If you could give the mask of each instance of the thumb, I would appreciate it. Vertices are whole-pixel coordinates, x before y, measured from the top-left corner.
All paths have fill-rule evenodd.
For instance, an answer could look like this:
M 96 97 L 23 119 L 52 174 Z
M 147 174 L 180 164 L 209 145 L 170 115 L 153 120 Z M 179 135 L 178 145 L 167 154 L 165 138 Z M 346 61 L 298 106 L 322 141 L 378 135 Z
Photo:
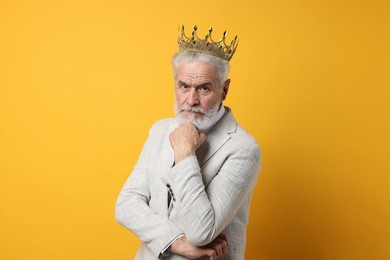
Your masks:
M 206 139 L 206 135 L 204 133 L 200 132 L 199 137 L 199 146 L 204 143 Z

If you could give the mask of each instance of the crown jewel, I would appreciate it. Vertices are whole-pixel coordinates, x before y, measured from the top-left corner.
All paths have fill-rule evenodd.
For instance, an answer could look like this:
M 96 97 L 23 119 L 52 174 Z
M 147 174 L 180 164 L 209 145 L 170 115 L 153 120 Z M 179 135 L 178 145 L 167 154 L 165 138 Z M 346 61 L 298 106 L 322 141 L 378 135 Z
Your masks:
M 236 50 L 238 43 L 237 36 L 231 41 L 230 45 L 227 45 L 225 40 L 227 34 L 226 30 L 223 34 L 222 38 L 218 41 L 214 41 L 212 38 L 212 32 L 213 30 L 210 26 L 209 32 L 204 39 L 199 38 L 197 34 L 197 29 L 198 29 L 196 25 L 194 26 L 194 30 L 191 37 L 186 37 L 184 30 L 184 25 L 182 25 L 181 30 L 179 29 L 178 44 L 180 52 L 195 52 L 204 53 L 222 58 L 229 62 Z

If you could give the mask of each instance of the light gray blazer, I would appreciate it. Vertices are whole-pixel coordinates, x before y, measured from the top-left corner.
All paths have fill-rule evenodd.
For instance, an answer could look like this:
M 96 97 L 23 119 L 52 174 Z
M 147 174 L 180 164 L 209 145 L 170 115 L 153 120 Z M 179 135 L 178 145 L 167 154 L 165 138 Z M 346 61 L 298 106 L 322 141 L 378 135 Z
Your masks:
M 226 112 L 222 119 L 215 125 L 207 135 L 206 140 L 198 150 L 196 156 L 189 157 L 174 166 L 174 155 L 169 139 L 169 133 L 177 127 L 176 119 L 166 119 L 156 122 L 151 129 L 138 161 L 119 195 L 116 206 L 116 220 L 133 232 L 142 242 L 135 258 L 144 260 L 157 259 L 164 248 L 180 234 L 185 234 L 190 243 L 194 245 L 206 245 L 221 233 L 226 233 L 229 243 L 229 252 L 226 256 L 218 259 L 226 259 L 239 260 L 244 258 L 249 208 L 252 191 L 257 179 L 260 168 L 260 150 L 254 138 L 238 125 L 229 108 L 225 107 Z M 171 254 L 167 259 L 187 259 L 178 255 Z M 168 209 L 168 190 L 172 195 L 172 200 Z

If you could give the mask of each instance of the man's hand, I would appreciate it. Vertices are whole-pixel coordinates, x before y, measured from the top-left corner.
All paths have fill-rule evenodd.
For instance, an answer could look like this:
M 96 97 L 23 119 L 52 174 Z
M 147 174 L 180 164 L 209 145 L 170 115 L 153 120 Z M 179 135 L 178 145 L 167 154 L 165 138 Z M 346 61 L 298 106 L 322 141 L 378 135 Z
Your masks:
M 220 256 L 225 255 L 228 251 L 228 243 L 226 235 L 222 234 L 215 238 L 212 242 L 205 246 L 198 247 L 198 246 L 191 245 L 188 241 L 185 236 L 183 236 L 176 240 L 170 247 L 170 252 L 186 257 L 190 259 L 197 259 L 204 256 L 209 256 L 209 260 L 216 260 Z
M 182 124 L 177 127 L 173 132 L 171 132 L 169 137 L 170 139 L 171 145 L 174 151 L 175 163 L 178 163 L 187 157 L 194 155 L 196 151 L 200 146 L 207 139 L 204 133 L 199 132 L 197 128 L 193 124 L 189 123 L 187 124 Z

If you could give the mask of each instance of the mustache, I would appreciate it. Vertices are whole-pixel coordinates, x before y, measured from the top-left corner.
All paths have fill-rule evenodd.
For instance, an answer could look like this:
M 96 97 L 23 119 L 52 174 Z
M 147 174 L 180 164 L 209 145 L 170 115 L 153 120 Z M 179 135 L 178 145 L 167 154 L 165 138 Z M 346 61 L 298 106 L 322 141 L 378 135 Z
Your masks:
M 179 106 L 178 109 L 180 113 L 183 112 L 191 112 L 200 113 L 204 115 L 205 113 L 204 109 L 203 109 L 200 107 L 195 107 L 187 105 L 181 105 L 183 106 Z

